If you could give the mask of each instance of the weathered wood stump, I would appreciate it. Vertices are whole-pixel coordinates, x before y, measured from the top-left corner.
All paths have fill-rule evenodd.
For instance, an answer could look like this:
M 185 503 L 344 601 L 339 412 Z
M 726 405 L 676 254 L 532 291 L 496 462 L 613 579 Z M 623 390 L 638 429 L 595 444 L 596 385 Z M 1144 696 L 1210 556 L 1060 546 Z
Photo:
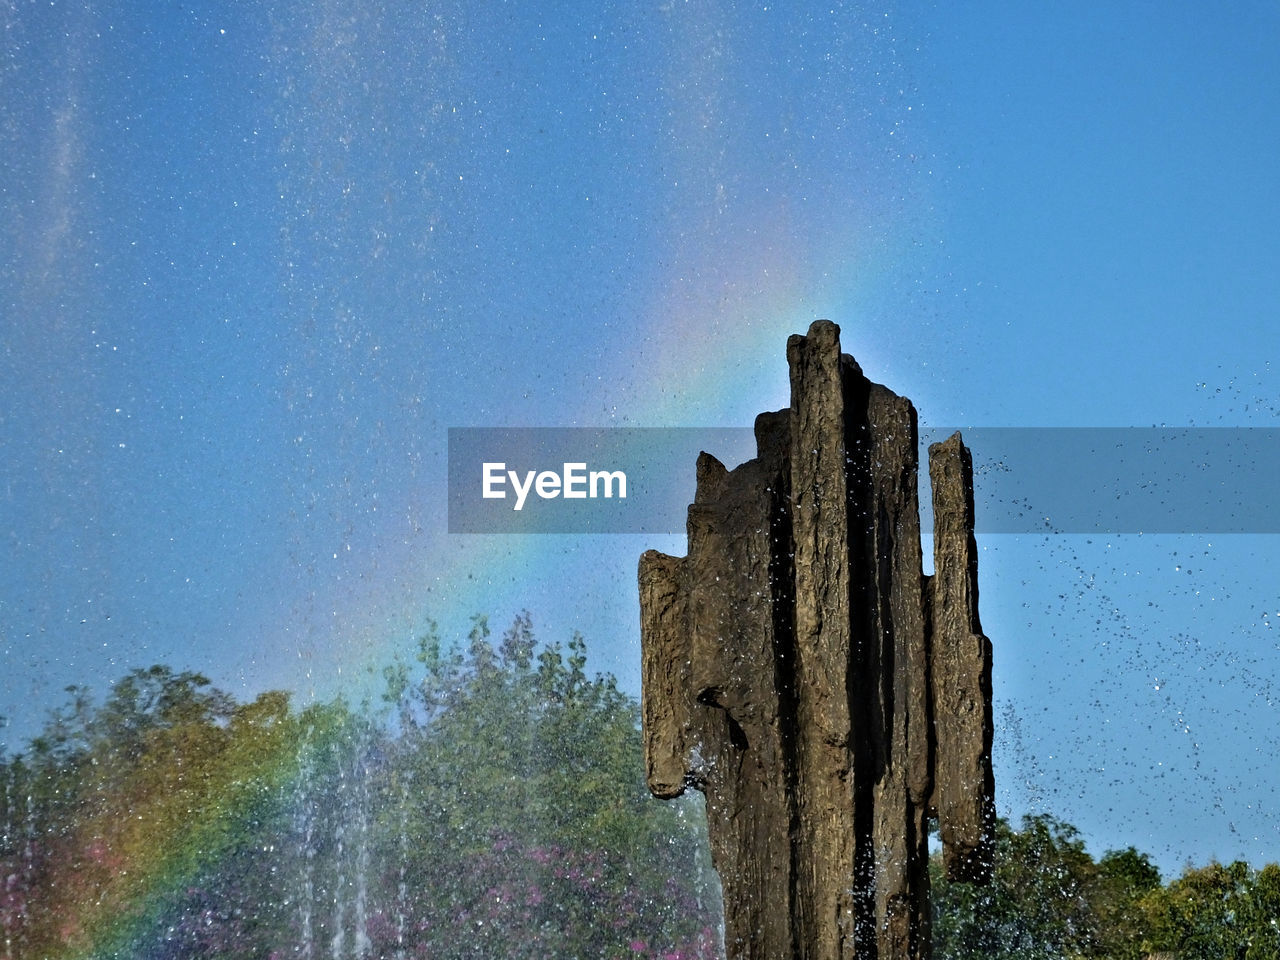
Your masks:
M 791 408 L 756 418 L 757 457 L 730 471 L 706 452 L 698 458 L 695 501 L 688 512 L 688 555 L 680 559 L 649 550 L 640 558 L 644 728 L 649 789 L 671 799 L 691 785 L 705 794 L 712 854 L 724 891 L 727 953 L 731 960 L 925 959 L 930 955 L 927 826 L 937 816 L 949 877 L 979 883 L 991 873 L 993 817 L 991 649 L 978 620 L 971 459 L 958 434 L 929 450 L 934 512 L 934 576 L 923 574 L 917 485 L 917 419 L 912 403 L 864 377 L 854 359 L 840 352 L 838 326 L 821 320 L 787 342 L 792 392 Z

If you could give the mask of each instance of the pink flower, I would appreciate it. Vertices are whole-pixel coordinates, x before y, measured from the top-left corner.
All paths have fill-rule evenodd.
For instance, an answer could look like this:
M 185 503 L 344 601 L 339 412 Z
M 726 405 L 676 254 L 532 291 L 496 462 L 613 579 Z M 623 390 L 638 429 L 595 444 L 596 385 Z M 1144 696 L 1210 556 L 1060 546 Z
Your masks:
M 530 859 L 542 864 L 548 863 L 551 858 L 551 854 L 545 849 L 541 847 L 533 848 L 529 853 Z

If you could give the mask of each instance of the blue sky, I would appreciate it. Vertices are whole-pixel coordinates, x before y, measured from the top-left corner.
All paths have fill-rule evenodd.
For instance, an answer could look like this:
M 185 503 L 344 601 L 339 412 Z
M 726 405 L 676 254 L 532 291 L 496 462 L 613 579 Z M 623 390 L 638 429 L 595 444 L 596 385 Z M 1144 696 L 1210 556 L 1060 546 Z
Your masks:
M 546 640 L 586 632 L 596 665 L 637 686 L 636 556 L 650 545 L 682 554 L 683 543 L 625 536 L 449 537 L 444 524 L 445 437 L 448 426 L 740 426 L 786 403 L 785 337 L 829 316 L 869 375 L 914 399 L 926 426 L 1276 426 L 1280 285 L 1280 85 L 1274 72 L 1280 15 L 1270 4 L 1239 4 L 1226 13 L 1197 4 L 740 5 L 723 3 L 557 4 L 196 3 L 141 14 L 135 4 L 58 2 L 11 6 L 0 59 L 0 528 L 9 554 L 0 571 L 1 709 L 16 747 L 74 682 L 102 688 L 130 667 L 158 661 L 203 671 L 240 696 L 285 686 L 299 699 L 360 691 L 431 616 L 456 633 L 479 610 L 500 623 L 527 606 Z M 1265 536 L 984 537 L 983 620 L 995 647 L 1000 810 L 1048 810 L 1080 826 L 1095 850 L 1135 843 L 1170 871 L 1211 857 L 1280 860 L 1277 780 L 1277 542 Z

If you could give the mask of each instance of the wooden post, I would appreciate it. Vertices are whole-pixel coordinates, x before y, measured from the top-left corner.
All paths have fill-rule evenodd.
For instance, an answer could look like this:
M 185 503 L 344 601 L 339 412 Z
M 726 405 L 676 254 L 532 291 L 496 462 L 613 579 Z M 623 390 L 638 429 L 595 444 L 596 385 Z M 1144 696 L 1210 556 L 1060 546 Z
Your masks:
M 640 559 L 643 715 L 649 788 L 659 797 L 675 797 L 691 785 L 705 794 L 712 854 L 724 890 L 727 952 L 731 960 L 924 960 L 930 955 L 927 822 L 938 816 L 949 876 L 978 883 L 990 875 L 994 813 L 991 765 L 991 649 L 978 621 L 971 460 L 958 435 L 930 449 L 935 521 L 935 575 L 923 575 L 917 485 L 917 422 L 912 403 L 864 377 L 853 358 L 840 353 L 838 326 L 821 320 L 787 343 L 793 395 L 789 409 L 756 418 L 757 457 L 730 471 L 705 452 L 698 458 L 696 499 L 688 511 L 688 555 L 680 559 L 649 550 Z

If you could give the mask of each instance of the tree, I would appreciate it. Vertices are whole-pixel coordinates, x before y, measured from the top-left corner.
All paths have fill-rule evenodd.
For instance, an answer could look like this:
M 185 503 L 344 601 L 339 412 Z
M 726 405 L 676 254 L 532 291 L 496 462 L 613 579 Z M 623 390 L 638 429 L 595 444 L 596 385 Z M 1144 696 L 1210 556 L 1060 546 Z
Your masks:
M 1046 815 L 1024 817 L 1021 830 L 1014 831 L 1004 819 L 997 824 L 994 878 L 986 887 L 947 882 L 936 864 L 931 877 L 934 887 L 934 928 L 935 956 L 949 960 L 1035 960 L 1096 955 L 1099 944 L 1099 920 L 1092 901 L 1097 870 L 1074 827 Z
M 1150 931 L 1150 945 L 1154 950 L 1171 952 L 1182 960 L 1280 960 L 1280 866 L 1271 864 L 1256 872 L 1243 862 L 1237 861 L 1227 865 L 1213 863 L 1201 868 L 1190 868 L 1166 888 L 1154 890 L 1143 903 Z
M 1113 960 L 1142 960 L 1147 951 L 1147 929 L 1142 905 L 1145 898 L 1161 886 L 1160 873 L 1148 857 L 1131 846 L 1123 850 L 1106 852 L 1098 862 L 1092 899 L 1097 916 L 1100 955 Z
M 697 877 L 706 867 L 705 837 L 686 806 L 653 802 L 644 787 L 637 705 L 608 677 L 587 675 L 585 640 L 539 647 L 525 614 L 494 644 L 482 617 L 462 644 L 446 645 L 433 630 L 419 644 L 417 663 L 389 667 L 386 711 L 354 710 L 340 699 L 295 712 L 285 694 L 272 691 L 241 705 L 199 676 L 159 666 L 129 672 L 98 705 L 84 688 L 74 688 L 24 756 L 0 757 L 5 786 L 0 939 L 14 958 L 88 956 L 137 960 L 311 956 L 600 956 L 710 958 L 717 953 L 714 899 L 703 896 Z
M 408 870 L 411 889 L 430 892 L 433 902 L 416 904 L 415 912 L 428 918 L 431 947 L 443 956 L 465 956 L 457 937 L 458 923 L 471 924 L 473 948 L 485 956 L 604 955 L 607 949 L 630 957 L 697 943 L 702 953 L 711 948 L 714 907 L 698 888 L 699 868 L 705 869 L 705 839 L 685 807 L 653 801 L 645 785 L 637 703 L 617 690 L 613 677 L 586 674 L 586 644 L 581 636 L 537 650 L 528 613 L 520 615 L 494 646 L 485 618 L 476 617 L 464 648 L 447 649 L 433 629 L 419 642 L 420 679 L 399 665 L 388 671 L 389 691 L 401 729 L 394 785 L 400 831 L 432 856 L 416 858 Z M 606 925 L 589 917 L 610 917 Z
M 0 940 L 13 958 L 82 956 L 144 960 L 276 958 L 304 956 L 710 958 L 719 956 L 717 896 L 698 799 L 655 802 L 646 789 L 637 704 L 609 676 L 588 674 L 586 641 L 576 633 L 564 644 L 538 644 L 527 613 L 495 640 L 482 616 L 460 642 L 447 644 L 433 627 L 416 643 L 416 658 L 389 665 L 383 710 L 355 709 L 341 699 L 296 710 L 280 691 L 240 704 L 197 674 L 157 666 L 126 673 L 101 704 L 77 686 L 22 755 L 1 755 Z M 935 956 L 942 960 L 1138 959 L 1150 952 L 1170 952 L 1182 960 L 1280 960 L 1280 866 L 1214 865 L 1189 870 L 1166 887 L 1148 857 L 1131 847 L 1092 859 L 1075 828 L 1046 814 L 998 824 L 994 883 L 985 889 L 947 881 L 933 864 Z

